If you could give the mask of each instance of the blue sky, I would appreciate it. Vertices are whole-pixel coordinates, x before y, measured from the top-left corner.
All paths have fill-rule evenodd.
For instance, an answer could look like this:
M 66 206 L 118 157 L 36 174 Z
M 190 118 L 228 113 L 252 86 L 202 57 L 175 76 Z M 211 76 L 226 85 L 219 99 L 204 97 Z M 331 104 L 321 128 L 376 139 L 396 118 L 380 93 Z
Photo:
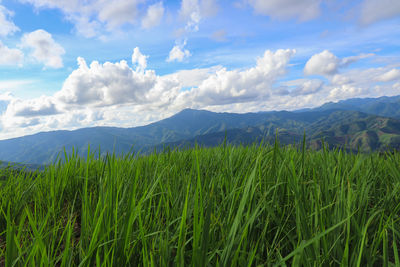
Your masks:
M 128 127 L 141 125 L 170 116 L 184 108 L 206 109 L 215 111 L 244 112 L 267 110 L 291 110 L 316 106 L 326 102 L 355 97 L 371 97 L 400 94 L 400 0 L 283 0 L 279 1 L 251 0 L 176 0 L 0 0 L 0 139 L 59 129 L 72 129 L 101 125 Z

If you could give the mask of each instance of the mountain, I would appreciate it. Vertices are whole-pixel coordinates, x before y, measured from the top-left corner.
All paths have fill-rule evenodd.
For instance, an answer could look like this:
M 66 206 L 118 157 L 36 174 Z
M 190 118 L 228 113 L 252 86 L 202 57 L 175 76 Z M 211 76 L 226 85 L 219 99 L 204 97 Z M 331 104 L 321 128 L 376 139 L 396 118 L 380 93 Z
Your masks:
M 293 129 L 303 129 L 306 125 L 331 111 L 298 113 L 283 111 L 239 114 L 231 113 L 218 113 L 202 110 L 186 109 L 171 117 L 145 126 L 131 128 L 99 127 L 85 128 L 72 131 L 59 131 L 43 132 L 32 135 L 0 141 L 0 160 L 25 163 L 44 164 L 52 162 L 64 154 L 64 148 L 67 153 L 71 153 L 73 146 L 80 156 L 86 156 L 89 143 L 92 151 L 100 147 L 102 152 L 126 153 L 130 151 L 151 151 L 157 144 L 172 143 L 178 143 L 183 140 L 189 140 L 197 136 L 223 132 L 234 129 L 240 129 L 252 126 L 260 126 L 263 131 L 267 131 L 267 135 L 275 135 L 276 130 L 288 128 Z M 253 138 L 238 138 L 244 143 Z
M 400 121 L 395 119 L 380 116 L 372 115 L 356 111 L 337 111 L 332 113 L 322 121 L 317 121 L 309 126 L 306 131 L 310 133 L 308 138 L 313 148 L 317 149 L 321 148 L 321 139 L 324 139 L 330 148 L 337 147 L 346 147 L 351 150 L 356 151 L 360 149 L 362 151 L 382 151 L 389 148 L 394 149 L 400 149 Z
M 400 121 L 390 118 L 372 115 L 355 111 L 340 111 L 330 110 L 321 113 L 315 121 L 301 120 L 302 118 L 290 116 L 294 114 L 275 114 L 262 125 L 254 126 L 238 129 L 232 129 L 221 132 L 211 133 L 203 135 L 199 135 L 193 138 L 164 144 L 157 147 L 160 149 L 166 146 L 179 147 L 192 147 L 196 144 L 206 146 L 215 146 L 225 141 L 231 144 L 249 144 L 255 142 L 262 142 L 272 144 L 275 140 L 275 133 L 278 132 L 279 142 L 284 145 L 297 144 L 303 140 L 304 133 L 306 133 L 306 140 L 309 146 L 315 149 L 322 149 L 322 139 L 331 148 L 339 147 L 354 151 L 382 151 L 388 148 L 396 149 L 400 149 Z M 303 117 L 312 117 L 317 114 L 313 112 L 304 112 Z M 280 116 L 280 121 L 275 118 Z
M 251 113 L 245 114 L 223 113 L 217 113 L 201 110 L 196 110 L 186 109 L 171 117 L 145 126 L 131 128 L 99 127 L 85 128 L 72 131 L 59 131 L 43 132 L 32 135 L 0 141 L 0 160 L 25 163 L 45 164 L 52 162 L 59 156 L 64 157 L 64 147 L 67 153 L 71 153 L 73 146 L 80 156 L 86 156 L 89 143 L 92 151 L 100 147 L 102 152 L 113 151 L 118 154 L 129 152 L 132 148 L 136 151 L 145 150 L 150 150 L 155 145 L 167 142 L 172 142 L 193 137 L 199 135 L 259 124 L 264 122 L 268 113 Z
M 360 149 L 364 151 L 383 150 L 389 148 L 400 148 L 400 122 L 395 118 L 400 117 L 400 96 L 371 99 L 353 99 L 325 104 L 317 108 L 292 112 L 286 111 L 277 111 L 239 114 L 233 113 L 218 113 L 202 110 L 185 109 L 171 117 L 145 126 L 131 128 L 101 127 L 84 128 L 72 131 L 60 131 L 44 132 L 32 135 L 0 141 L 0 160 L 14 162 L 34 164 L 47 164 L 64 155 L 64 148 L 67 153 L 71 153 L 73 148 L 81 156 L 86 156 L 89 143 L 92 152 L 101 148 L 101 153 L 113 151 L 118 154 L 132 151 L 140 151 L 144 153 L 167 146 L 179 147 L 192 146 L 196 143 L 205 146 L 212 146 L 220 144 L 225 140 L 232 144 L 248 144 L 254 142 L 273 142 L 278 131 L 281 144 L 292 144 L 301 141 L 305 132 L 309 146 L 318 149 L 322 146 L 322 138 L 331 147 L 345 147 L 352 150 Z
M 370 114 L 393 118 L 400 119 L 400 94 L 399 96 L 389 97 L 385 96 L 377 98 L 356 98 L 345 100 L 340 101 L 336 103 L 330 102 L 326 103 L 319 107 L 310 110 L 316 111 L 331 110 L 339 110 L 358 111 Z

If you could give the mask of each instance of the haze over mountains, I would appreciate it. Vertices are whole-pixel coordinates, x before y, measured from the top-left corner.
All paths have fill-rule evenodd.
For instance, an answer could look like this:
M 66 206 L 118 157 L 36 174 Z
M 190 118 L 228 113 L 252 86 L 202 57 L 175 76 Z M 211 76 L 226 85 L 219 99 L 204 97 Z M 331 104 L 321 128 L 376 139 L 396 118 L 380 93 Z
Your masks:
M 44 132 L 32 135 L 0 141 L 0 161 L 6 161 L 35 164 L 46 164 L 55 160 L 58 155 L 63 156 L 64 147 L 69 154 L 73 148 L 82 156 L 86 156 L 89 143 L 92 151 L 101 149 L 101 153 L 114 151 L 118 154 L 133 151 L 147 152 L 167 146 L 176 147 L 192 146 L 196 143 L 207 146 L 214 146 L 220 144 L 226 139 L 228 143 L 237 144 L 241 143 L 246 144 L 262 141 L 273 142 L 278 131 L 280 144 L 291 144 L 301 141 L 305 131 L 308 145 L 313 148 L 320 149 L 322 137 L 330 148 L 339 147 L 345 147 L 350 150 L 375 151 L 400 148 L 400 96 L 344 100 L 337 103 L 327 103 L 317 108 L 299 110 L 291 112 L 285 111 L 278 111 L 240 114 L 230 113 L 215 113 L 210 111 L 186 109 L 169 118 L 145 126 L 130 128 L 102 127 L 85 128 L 72 131 L 62 131 Z

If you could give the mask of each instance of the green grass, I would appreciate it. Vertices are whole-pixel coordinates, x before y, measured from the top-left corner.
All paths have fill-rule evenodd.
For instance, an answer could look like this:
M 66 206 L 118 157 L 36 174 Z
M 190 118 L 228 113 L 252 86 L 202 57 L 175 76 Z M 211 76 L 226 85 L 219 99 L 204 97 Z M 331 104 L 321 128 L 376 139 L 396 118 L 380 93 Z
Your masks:
M 67 160 L 47 167 L 45 171 L 33 173 L 2 169 L 0 173 L 0 196 L 0 265 L 15 266 L 206 266 L 399 266 L 400 226 L 400 154 L 353 154 L 340 151 L 311 151 L 304 148 L 280 147 L 276 143 L 274 147 L 253 146 L 225 146 L 165 152 L 138 157 L 134 155 L 99 157 L 89 153 L 86 159 L 72 155 Z

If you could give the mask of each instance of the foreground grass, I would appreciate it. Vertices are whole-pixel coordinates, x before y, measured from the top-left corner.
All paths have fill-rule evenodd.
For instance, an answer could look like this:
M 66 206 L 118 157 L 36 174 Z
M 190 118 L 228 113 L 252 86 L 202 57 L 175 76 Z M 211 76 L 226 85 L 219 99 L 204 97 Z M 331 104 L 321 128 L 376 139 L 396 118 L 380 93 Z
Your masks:
M 199 148 L 183 151 L 172 151 L 140 157 L 129 155 L 122 157 L 109 156 L 99 159 L 92 155 L 85 159 L 72 156 L 65 162 L 49 166 L 44 172 L 30 173 L 2 170 L 0 181 L 0 265 L 105 266 L 150 266 L 255 266 L 259 265 L 328 266 L 399 266 L 400 228 L 400 154 L 349 154 L 338 151 L 311 151 L 275 145 L 274 147 L 235 147 Z

